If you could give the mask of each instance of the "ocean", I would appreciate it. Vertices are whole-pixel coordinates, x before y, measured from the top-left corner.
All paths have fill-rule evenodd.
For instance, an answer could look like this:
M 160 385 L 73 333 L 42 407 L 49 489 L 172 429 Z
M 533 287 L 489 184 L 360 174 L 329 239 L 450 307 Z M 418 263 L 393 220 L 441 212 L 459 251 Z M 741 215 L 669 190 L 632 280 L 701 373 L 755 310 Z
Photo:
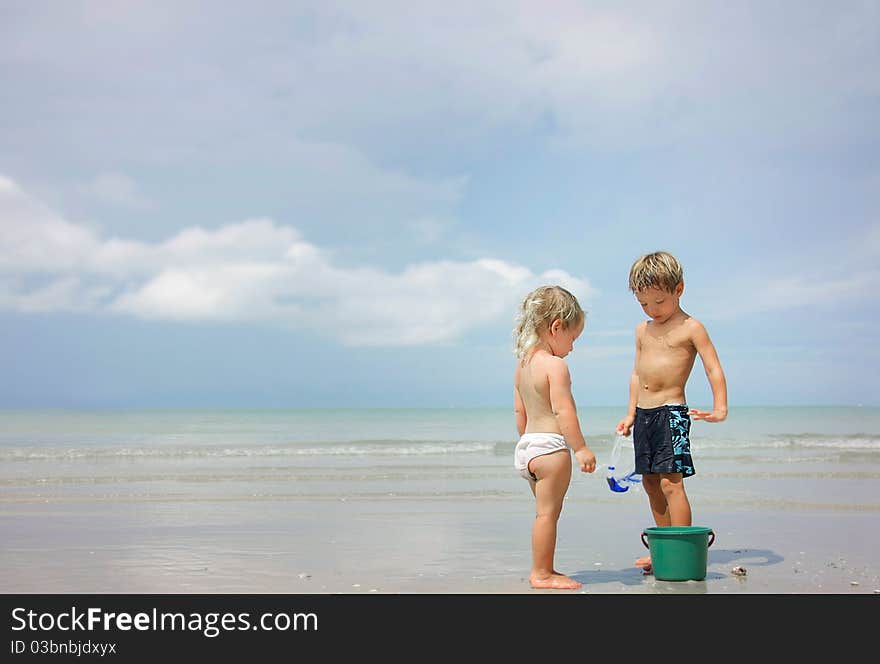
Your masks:
M 512 411 L 502 408 L 486 409 L 381 409 L 114 411 L 9 411 L 0 413 L 0 506 L 23 501 L 170 499 L 237 497 L 242 500 L 275 496 L 370 497 L 387 495 L 520 496 L 524 485 L 511 469 L 516 435 Z M 692 452 L 698 474 L 688 480 L 689 489 L 720 505 L 764 507 L 780 505 L 880 511 L 880 408 L 850 407 L 745 407 L 734 409 L 724 423 L 693 422 L 691 432 Z M 600 464 L 607 463 L 621 409 L 587 407 L 580 412 L 581 427 Z

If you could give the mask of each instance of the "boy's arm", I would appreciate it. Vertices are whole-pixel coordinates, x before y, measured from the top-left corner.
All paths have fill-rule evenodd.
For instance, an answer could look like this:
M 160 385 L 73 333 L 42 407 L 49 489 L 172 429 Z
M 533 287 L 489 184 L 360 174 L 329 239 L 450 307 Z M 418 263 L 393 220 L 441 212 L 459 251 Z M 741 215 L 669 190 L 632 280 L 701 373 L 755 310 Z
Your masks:
M 635 419 L 635 411 L 638 401 L 639 379 L 637 371 L 639 364 L 640 347 L 639 330 L 637 326 L 636 333 L 636 344 L 634 366 L 633 371 L 631 375 L 629 389 L 629 401 L 627 415 L 617 424 L 616 433 L 620 435 L 629 436 L 632 425 Z
M 699 321 L 694 321 L 695 325 L 692 337 L 693 342 L 703 364 L 713 395 L 713 410 L 710 412 L 691 409 L 689 413 L 696 420 L 704 420 L 710 422 L 720 422 L 726 419 L 728 411 L 726 379 L 714 346 L 704 326 Z
M 573 450 L 583 472 L 594 472 L 596 463 L 595 456 L 591 449 L 587 446 L 581 430 L 576 407 L 571 391 L 571 380 L 568 368 L 564 361 L 560 358 L 554 358 L 549 362 L 548 373 L 550 405 L 560 427 L 560 431 L 566 442 Z

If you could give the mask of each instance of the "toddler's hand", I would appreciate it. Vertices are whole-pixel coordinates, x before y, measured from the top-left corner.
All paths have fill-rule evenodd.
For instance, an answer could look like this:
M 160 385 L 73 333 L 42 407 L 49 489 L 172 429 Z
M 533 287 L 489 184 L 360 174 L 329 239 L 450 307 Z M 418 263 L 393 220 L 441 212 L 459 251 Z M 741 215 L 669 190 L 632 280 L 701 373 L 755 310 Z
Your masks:
M 624 417 L 618 424 L 616 428 L 616 432 L 618 435 L 629 436 L 634 420 L 634 418 L 630 417 Z
M 585 447 L 575 452 L 575 456 L 580 466 L 582 472 L 591 473 L 595 471 L 596 465 L 596 457 L 589 447 Z

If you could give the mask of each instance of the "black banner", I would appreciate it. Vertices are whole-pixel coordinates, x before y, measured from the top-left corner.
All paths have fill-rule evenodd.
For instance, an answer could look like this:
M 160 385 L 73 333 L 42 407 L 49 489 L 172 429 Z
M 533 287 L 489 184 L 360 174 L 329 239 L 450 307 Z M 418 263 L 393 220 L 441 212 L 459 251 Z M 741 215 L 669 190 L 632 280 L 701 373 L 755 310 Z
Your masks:
M 2 661 L 175 661 L 189 657 L 263 661 L 304 654 L 325 656 L 344 655 L 462 656 L 477 649 L 501 656 L 555 656 L 563 652 L 588 655 L 632 656 L 652 643 L 675 644 L 684 635 L 691 648 L 700 644 L 729 653 L 748 650 L 747 645 L 767 638 L 777 645 L 788 636 L 787 627 L 795 627 L 799 635 L 809 635 L 813 629 L 829 638 L 842 638 L 849 649 L 866 640 L 880 606 L 879 596 L 655 595 L 526 594 L 516 595 L 32 595 L 0 595 L 4 636 Z M 787 653 L 806 644 L 797 641 L 787 644 Z

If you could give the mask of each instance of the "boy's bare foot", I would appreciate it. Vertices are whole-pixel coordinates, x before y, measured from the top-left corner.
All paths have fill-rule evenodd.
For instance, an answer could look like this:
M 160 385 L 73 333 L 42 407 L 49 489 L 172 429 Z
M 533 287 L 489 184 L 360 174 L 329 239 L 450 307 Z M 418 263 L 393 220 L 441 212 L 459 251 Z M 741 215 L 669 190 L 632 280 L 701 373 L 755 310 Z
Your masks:
M 650 574 L 652 570 L 651 560 L 649 556 L 643 556 L 645 557 L 638 558 L 635 562 L 635 566 L 642 569 L 643 574 Z
M 530 576 L 529 583 L 534 588 L 561 589 L 576 589 L 580 588 L 582 584 L 574 580 L 563 574 L 553 572 L 549 577 L 539 579 L 534 576 Z

